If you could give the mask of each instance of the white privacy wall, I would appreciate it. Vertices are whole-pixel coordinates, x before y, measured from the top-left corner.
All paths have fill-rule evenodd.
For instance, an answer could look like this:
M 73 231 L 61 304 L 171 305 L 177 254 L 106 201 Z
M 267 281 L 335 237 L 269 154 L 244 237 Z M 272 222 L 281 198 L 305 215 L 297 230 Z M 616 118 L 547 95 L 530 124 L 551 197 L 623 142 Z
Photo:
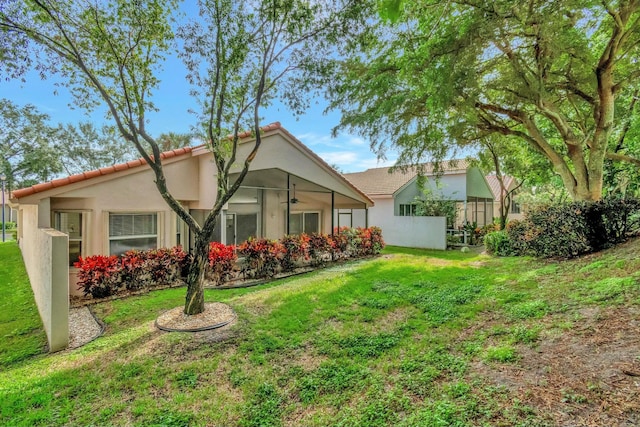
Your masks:
M 446 218 L 442 217 L 394 216 L 394 199 L 391 197 L 382 197 L 374 199 L 376 205 L 368 209 L 368 222 L 369 226 L 379 226 L 382 230 L 383 238 L 386 244 L 397 246 L 443 250 L 447 249 L 446 238 Z M 354 227 L 363 225 L 354 223 Z
M 404 217 L 396 216 L 389 222 L 381 226 L 384 240 L 386 244 L 390 245 L 415 248 L 422 248 L 442 250 L 446 250 L 447 246 L 446 241 L 446 217 Z

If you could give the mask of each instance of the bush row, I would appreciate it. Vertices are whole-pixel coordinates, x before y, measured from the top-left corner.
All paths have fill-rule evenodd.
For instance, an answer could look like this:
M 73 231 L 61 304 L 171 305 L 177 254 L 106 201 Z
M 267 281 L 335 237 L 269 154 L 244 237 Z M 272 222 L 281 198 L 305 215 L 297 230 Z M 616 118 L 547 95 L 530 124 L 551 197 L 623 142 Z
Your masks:
M 488 252 L 500 255 L 528 255 L 546 258 L 550 257 L 569 258 L 610 247 L 627 239 L 629 235 L 640 231 L 640 199 L 616 199 L 610 198 L 595 202 L 575 202 L 541 207 L 526 213 L 522 221 L 510 221 L 505 230 L 486 234 L 484 241 Z
M 97 255 L 79 259 L 74 265 L 77 269 L 78 287 L 86 295 L 90 295 L 95 298 L 101 298 L 125 291 L 134 291 L 172 284 L 186 274 L 191 258 L 181 247 L 176 247 L 142 251 L 136 250 L 129 251 L 120 256 L 109 256 Z
M 207 278 L 216 285 L 222 285 L 240 274 L 245 278 L 270 278 L 281 272 L 287 272 L 305 265 L 318 266 L 329 260 L 360 257 L 379 253 L 384 247 L 381 230 L 377 227 L 355 229 L 345 227 L 335 230 L 334 235 L 314 234 L 306 234 L 286 236 L 278 240 L 258 239 L 251 239 L 235 247 L 216 242 L 210 243 Z M 186 275 L 192 258 L 179 247 L 144 251 L 130 251 L 120 256 L 106 256 L 98 255 L 80 259 L 75 265 L 78 269 L 78 286 L 86 294 L 98 298 L 106 297 L 126 290 L 133 291 L 152 288 L 173 283 Z

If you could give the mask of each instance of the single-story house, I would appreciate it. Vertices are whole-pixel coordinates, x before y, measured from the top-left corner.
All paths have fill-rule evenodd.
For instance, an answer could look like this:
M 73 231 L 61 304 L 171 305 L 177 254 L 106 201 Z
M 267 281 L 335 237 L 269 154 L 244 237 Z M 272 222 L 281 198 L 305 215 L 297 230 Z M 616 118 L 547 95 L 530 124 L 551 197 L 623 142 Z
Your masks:
M 518 185 L 514 177 L 510 176 L 506 176 L 503 178 L 505 189 L 507 191 L 502 191 L 499 181 L 495 175 L 487 175 L 486 179 L 494 195 L 494 213 L 497 218 L 500 214 L 500 200 L 506 196 L 508 192 L 510 196 L 507 218 L 507 221 L 514 220 L 522 220 L 524 216 L 522 206 L 514 200 L 514 196 L 518 194 L 516 189 Z
M 79 256 L 120 254 L 130 249 L 146 249 L 179 245 L 190 248 L 194 240 L 187 227 L 165 203 L 155 186 L 153 173 L 144 160 L 140 159 L 12 191 L 12 200 L 18 208 L 19 243 L 28 268 L 35 246 L 29 238 L 36 229 L 52 228 L 68 235 L 70 290 L 76 293 L 73 264 Z M 372 200 L 314 153 L 277 122 L 263 128 L 262 144 L 241 187 L 224 208 L 217 228 L 212 239 L 230 244 L 240 243 L 251 236 L 275 239 L 287 234 L 319 232 L 330 233 L 335 225 L 333 212 L 342 209 L 367 209 L 374 205 Z M 204 146 L 182 148 L 163 153 L 163 167 L 170 192 L 201 223 L 212 207 L 216 196 L 216 169 L 211 152 Z M 252 147 L 253 136 L 244 132 L 237 159 L 244 159 Z M 232 181 L 240 169 L 238 165 L 232 169 Z
M 368 210 L 368 224 L 382 227 L 384 240 L 395 245 L 440 248 L 446 247 L 444 232 L 438 231 L 439 243 L 427 243 L 424 236 L 419 236 L 420 229 L 426 227 L 418 224 L 425 221 L 415 219 L 410 222 L 404 221 L 400 217 L 416 217 L 416 198 L 425 197 L 424 192 L 420 187 L 418 169 L 414 167 L 403 169 L 392 169 L 383 167 L 370 169 L 362 172 L 343 174 L 348 180 L 363 191 L 375 202 L 375 206 Z M 453 160 L 441 163 L 439 174 L 435 174 L 433 164 L 423 164 L 422 173 L 425 178 L 424 187 L 433 199 L 450 200 L 455 201 L 457 208 L 457 217 L 453 229 L 458 230 L 468 223 L 475 223 L 479 226 L 492 223 L 494 215 L 494 196 L 484 175 L 479 168 L 472 166 L 465 160 Z M 367 216 L 362 211 L 352 210 L 338 210 L 337 219 L 338 225 L 361 225 L 362 218 Z

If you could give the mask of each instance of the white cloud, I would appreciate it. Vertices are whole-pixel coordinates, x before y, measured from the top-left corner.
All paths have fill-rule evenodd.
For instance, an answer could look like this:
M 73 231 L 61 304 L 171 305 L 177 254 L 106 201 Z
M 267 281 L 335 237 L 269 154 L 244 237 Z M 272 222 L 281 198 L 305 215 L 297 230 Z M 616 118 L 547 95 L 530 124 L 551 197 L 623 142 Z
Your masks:
M 332 146 L 333 140 L 329 134 L 323 135 L 312 132 L 307 132 L 309 133 L 299 134 L 295 136 L 306 145 L 312 147 L 310 146 L 325 145 Z
M 344 172 L 359 172 L 371 168 L 384 167 L 391 166 L 395 163 L 395 159 L 378 160 L 374 155 L 368 152 L 354 151 L 336 151 L 332 152 L 319 152 L 318 155 L 329 164 L 337 166 Z
M 332 152 L 318 153 L 319 156 L 328 163 L 337 165 L 341 167 L 345 165 L 350 165 L 358 160 L 358 153 L 354 152 L 346 151 L 341 152 Z
M 357 164 L 362 168 L 359 170 L 363 170 L 371 168 L 390 167 L 394 165 L 397 159 L 386 159 L 382 160 L 375 157 L 370 157 L 372 158 L 363 159 Z
M 310 147 L 314 147 L 321 146 L 334 148 L 355 147 L 364 147 L 368 145 L 364 139 L 353 135 L 345 134 L 338 134 L 334 139 L 329 133 L 325 134 L 321 134 L 313 132 L 306 132 L 308 133 L 297 134 L 296 137 L 306 145 Z

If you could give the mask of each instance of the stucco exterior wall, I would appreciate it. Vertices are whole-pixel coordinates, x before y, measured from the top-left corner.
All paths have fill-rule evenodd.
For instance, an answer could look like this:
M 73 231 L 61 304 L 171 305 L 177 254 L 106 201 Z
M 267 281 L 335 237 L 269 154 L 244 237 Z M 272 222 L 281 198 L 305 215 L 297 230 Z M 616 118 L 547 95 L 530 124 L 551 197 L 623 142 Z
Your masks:
M 38 228 L 38 207 L 33 204 L 20 207 L 23 230 L 22 236 L 19 243 L 38 309 L 47 335 L 50 351 L 58 351 L 67 348 L 69 341 L 69 303 L 68 264 L 68 236 L 56 230 Z
M 441 176 L 439 181 L 432 179 L 428 179 L 425 184 L 425 187 L 428 188 L 433 198 L 451 200 L 465 200 L 467 196 L 467 179 L 464 173 Z M 395 198 L 394 215 L 399 215 L 399 204 L 410 204 L 415 202 L 416 197 L 423 197 L 424 194 L 418 187 L 416 179 L 413 179 L 402 188 L 395 194 Z
M 108 222 L 109 212 L 130 213 L 158 213 L 158 247 L 172 246 L 176 244 L 175 228 L 175 217 L 155 186 L 153 172 L 149 169 L 140 169 L 135 173 L 127 174 L 97 183 L 88 187 L 66 191 L 51 199 L 49 216 L 56 211 L 83 211 L 86 227 L 84 255 L 109 254 Z M 165 166 L 168 187 L 176 199 L 187 202 L 197 198 L 197 187 L 192 185 L 198 172 L 190 160 L 185 163 L 171 163 Z
M 447 245 L 446 240 L 446 217 L 413 217 L 395 217 L 393 222 L 382 228 L 383 236 L 386 244 L 405 247 L 434 249 L 441 250 L 446 250 Z
M 446 218 L 442 217 L 422 217 L 398 216 L 394 215 L 394 199 L 388 198 L 374 198 L 375 206 L 369 208 L 369 226 L 377 226 L 381 228 L 384 241 L 390 245 L 419 248 L 425 248 L 442 250 L 446 250 Z

